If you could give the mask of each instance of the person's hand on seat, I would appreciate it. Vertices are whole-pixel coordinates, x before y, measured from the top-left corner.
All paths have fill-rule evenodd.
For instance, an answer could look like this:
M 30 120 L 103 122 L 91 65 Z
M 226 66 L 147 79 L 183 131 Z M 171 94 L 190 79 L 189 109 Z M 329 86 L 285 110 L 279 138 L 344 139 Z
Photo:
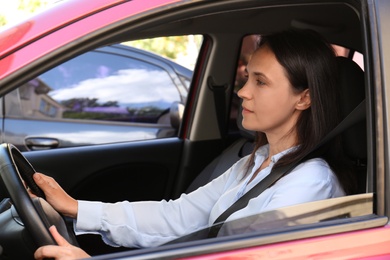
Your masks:
M 42 259 L 53 258 L 59 260 L 63 260 L 78 259 L 90 257 L 86 252 L 79 248 L 72 245 L 65 240 L 58 232 L 55 226 L 51 226 L 49 230 L 59 246 L 51 245 L 43 246 L 37 249 L 34 254 L 34 259 Z
M 66 216 L 73 218 L 77 218 L 78 205 L 77 201 L 67 194 L 62 188 L 53 178 L 48 176 L 41 173 L 35 173 L 33 176 L 35 183 L 41 188 L 44 193 L 46 197 L 46 201 L 56 210 L 60 213 Z

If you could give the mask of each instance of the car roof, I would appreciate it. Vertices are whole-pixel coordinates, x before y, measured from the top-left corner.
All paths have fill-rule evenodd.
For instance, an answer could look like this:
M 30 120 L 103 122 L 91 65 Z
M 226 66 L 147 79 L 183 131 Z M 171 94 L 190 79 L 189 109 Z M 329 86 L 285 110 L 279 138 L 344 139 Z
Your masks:
M 0 41 L 1 45 L 0 54 L 0 59 L 4 56 L 46 35 L 77 21 L 122 3 L 126 1 L 120 0 L 96 0 L 90 1 L 69 0 L 65 1 L 59 1 L 49 9 L 32 16 L 15 25 L 5 27 L 4 29 L 0 31 Z M 145 11 L 145 9 L 174 2 L 179 0 L 156 0 L 153 4 L 148 6 L 146 3 L 142 5 L 144 8 L 129 10 L 129 15 L 134 14 L 140 11 Z M 142 2 L 138 0 L 137 2 Z
M 0 68 L 0 81 L 4 84 L 4 79 L 9 82 L 19 78 L 17 74 L 23 70 L 28 70 L 29 65 L 34 66 L 32 63 L 44 56 L 47 57 L 57 54 L 65 58 L 71 58 L 74 53 L 66 52 L 66 57 L 61 52 L 61 47 L 70 48 L 77 45 L 77 41 L 82 41 L 86 39 L 86 35 L 94 36 L 100 30 L 108 30 L 119 23 L 125 18 L 138 19 L 137 14 L 148 15 L 153 14 L 163 9 L 168 9 L 169 4 L 178 2 L 180 0 L 158 0 L 153 2 L 140 0 L 127 1 L 111 0 L 100 0 L 88 2 L 75 0 L 66 0 L 58 3 L 44 12 L 35 15 L 20 23 L 10 27 L 0 32 L 1 45 L 0 56 L 1 65 Z M 11 74 L 15 75 L 12 77 L 6 77 Z M 18 51 L 17 57 L 13 54 Z M 49 67 L 54 65 L 46 63 Z M 53 61 L 57 59 L 50 58 Z
M 74 1 L 70 0 L 60 2 L 44 12 L 32 16 L 11 27 L 7 27 L 0 32 L 0 39 L 2 39 L 1 43 L 0 56 L 19 48 L 27 43 L 44 36 L 46 34 L 54 31 L 78 20 L 122 2 L 119 0 L 96 0 L 87 2 L 83 1 Z

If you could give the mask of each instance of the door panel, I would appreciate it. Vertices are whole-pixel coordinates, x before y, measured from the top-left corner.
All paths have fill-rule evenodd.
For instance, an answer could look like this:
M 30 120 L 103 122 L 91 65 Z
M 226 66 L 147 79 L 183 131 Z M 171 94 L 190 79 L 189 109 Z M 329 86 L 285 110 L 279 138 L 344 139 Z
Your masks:
M 171 199 L 175 197 L 184 190 L 187 185 L 218 152 L 221 148 L 219 141 L 207 141 L 199 143 L 186 142 L 178 138 L 161 139 L 112 144 L 56 149 L 41 151 L 31 151 L 23 153 L 37 171 L 47 174 L 55 178 L 64 189 L 73 197 L 77 199 L 110 202 L 114 202 L 126 200 L 133 201 Z M 108 246 L 101 240 L 100 236 L 85 234 L 76 237 L 80 247 L 90 254 L 94 255 L 111 253 L 130 249 L 122 247 L 117 248 Z
M 160 200 L 169 197 L 173 186 L 181 156 L 182 146 L 182 140 L 174 138 L 167 139 L 93 146 L 61 149 L 47 151 L 25 152 L 24 154 L 37 171 L 53 176 L 70 195 L 78 199 L 85 199 L 112 202 L 122 200 Z

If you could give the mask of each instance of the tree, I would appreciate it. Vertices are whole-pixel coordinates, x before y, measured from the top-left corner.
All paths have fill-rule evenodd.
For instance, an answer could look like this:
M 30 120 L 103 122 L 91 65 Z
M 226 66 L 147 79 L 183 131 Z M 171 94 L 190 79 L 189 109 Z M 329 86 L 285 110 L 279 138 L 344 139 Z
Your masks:
M 7 20 L 5 16 L 6 15 L 0 14 L 0 26 L 4 26 L 7 22 Z
M 35 12 L 39 9 L 46 6 L 48 2 L 47 0 L 18 0 L 19 4 L 18 6 L 18 10 L 21 10 L 26 11 L 31 13 Z
M 189 62 L 193 64 L 187 64 L 188 65 L 193 66 L 196 58 L 198 54 L 198 50 L 202 42 L 203 37 L 200 35 L 185 35 L 181 36 L 160 37 L 149 39 L 144 39 L 126 42 L 125 44 L 141 49 L 149 51 L 168 58 L 180 63 L 179 61 L 186 58 L 192 60 Z M 188 61 L 184 62 L 188 63 Z
M 174 60 L 177 58 L 177 54 L 186 51 L 188 40 L 187 36 L 172 36 L 170 37 L 165 37 L 150 39 L 138 40 L 130 42 L 129 43 L 131 46 L 142 49 L 157 53 Z
M 18 19 L 26 14 L 34 13 L 35 12 L 40 9 L 48 5 L 49 0 L 0 0 L 0 6 L 3 8 L 0 8 L 0 26 L 3 26 L 13 20 Z

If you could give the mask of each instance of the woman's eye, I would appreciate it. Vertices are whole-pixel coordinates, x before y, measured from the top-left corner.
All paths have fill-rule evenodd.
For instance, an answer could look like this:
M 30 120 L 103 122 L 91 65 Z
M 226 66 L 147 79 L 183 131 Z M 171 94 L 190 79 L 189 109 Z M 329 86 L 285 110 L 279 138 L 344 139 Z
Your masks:
M 266 83 L 260 80 L 257 80 L 257 85 L 266 85 Z

